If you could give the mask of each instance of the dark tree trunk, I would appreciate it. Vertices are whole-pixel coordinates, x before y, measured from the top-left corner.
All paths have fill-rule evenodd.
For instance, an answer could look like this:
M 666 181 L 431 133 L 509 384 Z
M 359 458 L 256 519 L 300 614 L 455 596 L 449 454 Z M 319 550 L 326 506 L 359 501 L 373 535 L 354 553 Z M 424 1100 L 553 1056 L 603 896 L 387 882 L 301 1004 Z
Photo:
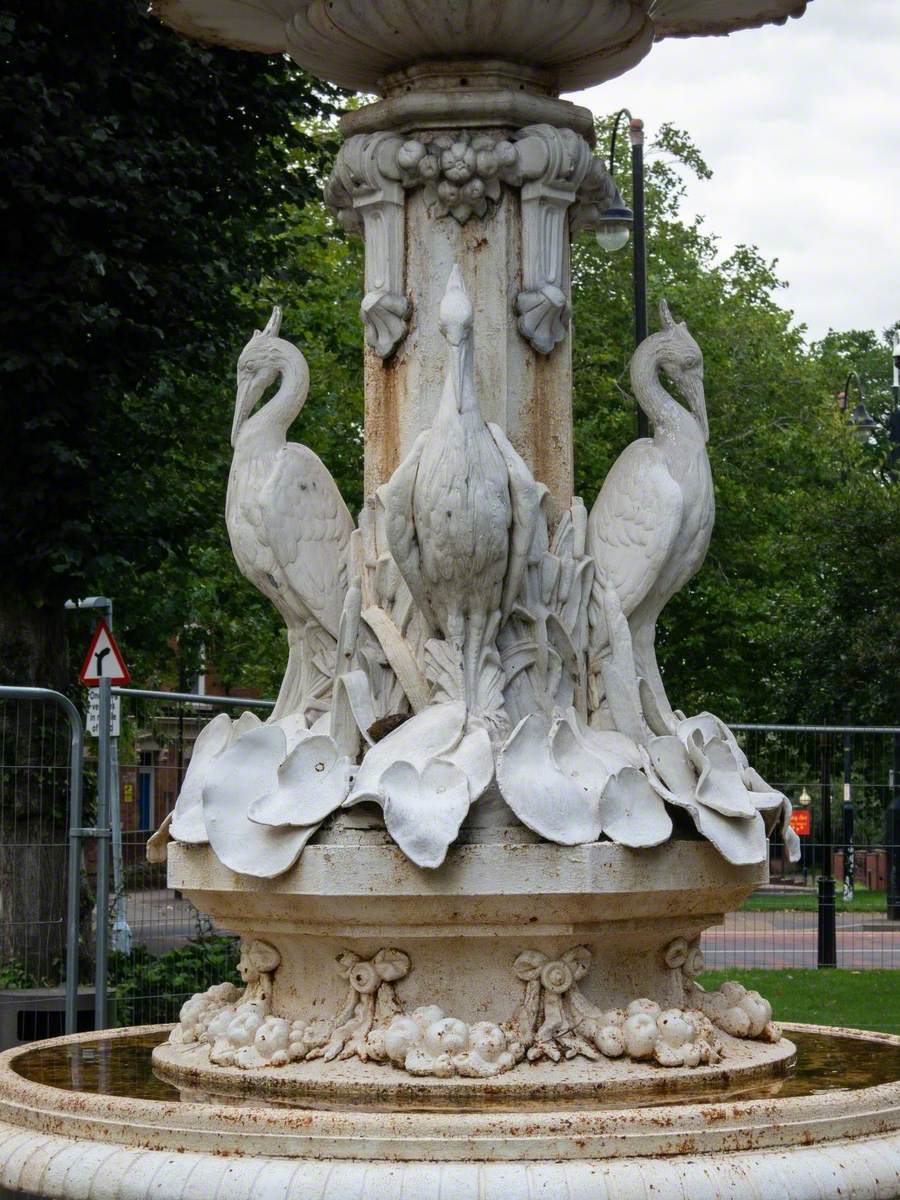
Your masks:
M 27 700 L 0 700 L 0 961 L 10 984 L 38 986 L 60 980 L 65 947 L 67 824 L 69 776 L 69 725 L 56 704 Z M 0 684 L 40 686 L 63 690 L 71 680 L 67 658 L 63 601 L 37 606 L 7 590 L 0 597 Z

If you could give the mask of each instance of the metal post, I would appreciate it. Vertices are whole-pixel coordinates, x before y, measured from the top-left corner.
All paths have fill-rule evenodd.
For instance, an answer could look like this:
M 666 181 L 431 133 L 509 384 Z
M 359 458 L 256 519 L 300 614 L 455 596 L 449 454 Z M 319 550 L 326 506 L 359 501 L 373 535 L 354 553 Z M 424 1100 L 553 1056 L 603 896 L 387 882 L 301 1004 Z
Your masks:
M 886 894 L 886 914 L 889 920 L 900 920 L 900 733 L 893 733 L 893 762 L 889 780 L 891 798 L 886 816 L 887 887 Z
M 821 873 L 818 879 L 818 956 L 817 967 L 822 968 L 836 968 L 835 882 L 832 874 L 833 866 L 833 841 L 831 808 L 832 796 L 828 736 L 823 734 L 820 738 L 821 768 L 821 827 L 823 860 Z
M 101 678 L 99 688 L 98 786 L 96 823 L 97 843 L 96 892 L 95 991 L 95 1029 L 99 1031 L 107 1027 L 107 994 L 109 911 L 109 844 L 111 832 L 110 819 L 111 763 L 110 729 L 111 705 L 110 682 L 108 678 Z
M 631 118 L 629 128 L 632 162 L 632 201 L 634 221 L 633 226 L 633 271 L 635 346 L 639 346 L 647 337 L 647 292 L 644 169 L 643 149 L 644 143 L 644 129 L 642 119 Z M 637 431 L 639 439 L 650 436 L 650 423 L 644 411 L 637 406 Z
M 66 714 L 70 728 L 69 822 L 68 836 L 69 848 L 67 879 L 67 918 L 65 998 L 65 1030 L 67 1034 L 76 1033 L 79 966 L 79 920 L 81 873 L 82 815 L 82 796 L 84 729 L 81 714 L 69 698 L 58 692 L 46 688 L 0 686 L 0 699 L 47 700 L 60 706 Z
M 843 856 L 843 900 L 848 901 L 854 900 L 855 862 L 854 839 L 854 825 L 855 817 L 851 786 L 852 750 L 852 734 L 848 727 L 843 733 L 843 797 L 842 812 Z

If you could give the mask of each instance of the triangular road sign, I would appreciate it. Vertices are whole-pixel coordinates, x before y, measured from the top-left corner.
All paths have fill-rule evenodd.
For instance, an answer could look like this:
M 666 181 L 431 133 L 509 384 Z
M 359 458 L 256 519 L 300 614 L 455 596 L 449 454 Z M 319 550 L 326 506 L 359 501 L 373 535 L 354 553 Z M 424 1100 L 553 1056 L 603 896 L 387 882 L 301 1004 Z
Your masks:
M 122 686 L 130 683 L 130 676 L 120 650 L 105 620 L 101 619 L 97 624 L 79 676 L 81 683 L 87 686 L 98 686 L 101 678 L 108 678 L 112 685 Z

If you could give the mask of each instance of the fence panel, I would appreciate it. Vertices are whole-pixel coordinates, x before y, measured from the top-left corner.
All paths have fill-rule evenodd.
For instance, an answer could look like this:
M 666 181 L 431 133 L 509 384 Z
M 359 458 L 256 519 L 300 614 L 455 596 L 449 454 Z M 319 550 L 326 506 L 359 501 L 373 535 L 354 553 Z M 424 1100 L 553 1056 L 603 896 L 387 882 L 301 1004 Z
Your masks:
M 122 731 L 118 743 L 118 783 L 122 829 L 122 860 L 119 887 L 114 886 L 111 901 L 112 932 L 109 977 L 111 1017 L 119 1025 L 175 1021 L 181 1004 L 193 993 L 235 976 L 235 940 L 227 930 L 218 929 L 186 899 L 167 886 L 165 864 L 153 864 L 146 861 L 146 842 L 174 805 L 189 763 L 194 742 L 205 725 L 222 710 L 256 709 L 263 720 L 273 702 L 219 697 L 191 699 L 189 695 L 142 692 L 131 689 L 115 689 L 122 698 Z
M 831 874 L 835 880 L 833 965 L 849 969 L 900 968 L 900 921 L 887 919 L 888 872 L 896 833 L 889 842 L 887 815 L 897 791 L 892 781 L 900 731 L 892 728 L 735 726 L 735 731 L 749 759 L 765 779 L 788 796 L 797 810 L 807 813 L 810 833 L 802 836 L 801 862 L 789 864 L 777 833 L 770 844 L 770 887 L 750 898 L 739 912 L 729 915 L 723 926 L 708 931 L 703 938 L 704 955 L 711 968 L 816 968 L 821 959 L 820 935 L 829 918 L 828 897 L 820 902 L 816 885 L 819 876 Z

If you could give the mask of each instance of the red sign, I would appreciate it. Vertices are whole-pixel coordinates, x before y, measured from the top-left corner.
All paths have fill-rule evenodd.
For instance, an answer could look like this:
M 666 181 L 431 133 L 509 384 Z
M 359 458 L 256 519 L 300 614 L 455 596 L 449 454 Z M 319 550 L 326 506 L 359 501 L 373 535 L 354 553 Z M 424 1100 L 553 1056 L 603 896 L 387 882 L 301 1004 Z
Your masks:
M 811 810 L 807 808 L 793 809 L 791 816 L 790 823 L 791 827 L 798 836 L 809 836 L 811 833 Z
M 106 621 L 102 619 L 97 623 L 79 678 L 83 685 L 91 687 L 98 686 L 101 678 L 109 678 L 111 685 L 124 686 L 130 682 L 130 675 L 121 652 Z

